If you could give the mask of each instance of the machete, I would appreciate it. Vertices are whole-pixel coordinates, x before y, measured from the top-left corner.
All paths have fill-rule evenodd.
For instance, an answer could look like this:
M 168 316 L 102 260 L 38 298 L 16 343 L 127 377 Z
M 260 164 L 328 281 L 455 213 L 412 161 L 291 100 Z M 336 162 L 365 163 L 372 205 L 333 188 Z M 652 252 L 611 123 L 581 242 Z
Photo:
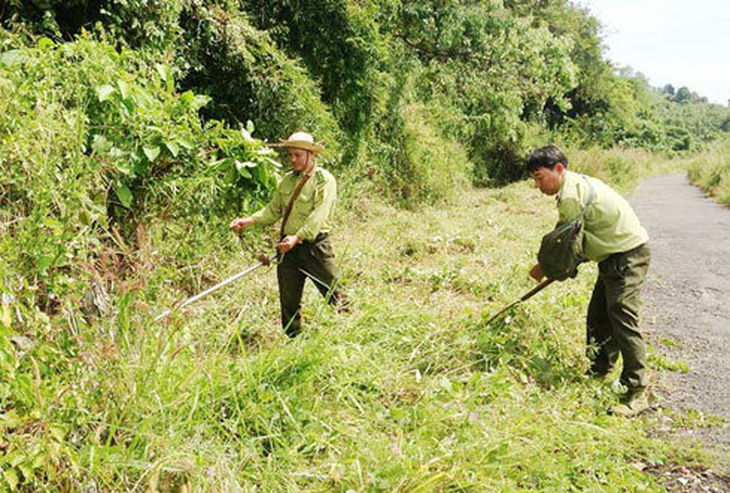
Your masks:
M 522 302 L 527 300 L 542 290 L 549 285 L 554 282 L 554 279 L 547 279 L 533 288 L 518 299 L 514 301 L 509 304 L 486 322 L 487 326 L 511 308 Z

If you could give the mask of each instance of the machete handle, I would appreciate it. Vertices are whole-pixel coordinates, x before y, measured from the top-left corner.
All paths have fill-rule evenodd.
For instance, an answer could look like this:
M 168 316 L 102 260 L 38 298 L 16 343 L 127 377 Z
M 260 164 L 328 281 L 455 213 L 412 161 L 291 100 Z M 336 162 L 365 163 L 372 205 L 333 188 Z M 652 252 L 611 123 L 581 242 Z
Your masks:
M 526 293 L 518 300 L 521 302 L 527 300 L 538 293 L 551 284 L 556 280 L 554 279 L 546 279 Z

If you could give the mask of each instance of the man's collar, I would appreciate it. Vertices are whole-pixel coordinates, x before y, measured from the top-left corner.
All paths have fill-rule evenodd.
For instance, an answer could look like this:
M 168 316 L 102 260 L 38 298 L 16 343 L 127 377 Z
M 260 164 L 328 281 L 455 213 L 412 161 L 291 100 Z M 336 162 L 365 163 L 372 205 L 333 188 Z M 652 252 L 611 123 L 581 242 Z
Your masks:
M 568 176 L 570 172 L 569 170 L 565 169 L 562 175 L 561 182 L 558 192 L 556 195 L 556 200 L 559 204 L 560 203 L 563 191 L 566 185 L 566 182 L 568 178 Z
M 307 172 L 307 170 L 296 171 L 292 170 L 293 174 L 296 176 L 301 176 L 303 173 L 309 175 L 310 177 L 314 174 L 316 167 L 316 163 L 312 163 L 312 165 Z

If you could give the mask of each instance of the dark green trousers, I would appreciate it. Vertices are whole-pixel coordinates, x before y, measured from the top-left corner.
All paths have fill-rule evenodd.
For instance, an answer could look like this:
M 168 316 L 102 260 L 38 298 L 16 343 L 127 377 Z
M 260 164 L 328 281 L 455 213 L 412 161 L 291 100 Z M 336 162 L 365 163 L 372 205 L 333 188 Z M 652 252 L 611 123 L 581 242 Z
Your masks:
M 588 309 L 587 326 L 588 355 L 592 362 L 591 370 L 598 374 L 608 373 L 616 363 L 619 353 L 623 357 L 623 367 L 620 382 L 631 390 L 640 390 L 646 387 L 646 352 L 645 345 L 639 326 L 640 291 L 644 283 L 650 262 L 650 251 L 647 243 L 629 251 L 615 254 L 599 263 L 599 274 Z
M 337 288 L 337 274 L 334 261 L 334 255 L 330 241 L 327 236 L 322 234 L 313 242 L 303 242 L 285 254 L 283 260 L 277 265 L 277 276 L 279 288 L 282 326 L 289 337 L 296 337 L 301 331 L 301 300 L 306 279 L 309 278 L 331 305 L 341 306 L 345 300 Z

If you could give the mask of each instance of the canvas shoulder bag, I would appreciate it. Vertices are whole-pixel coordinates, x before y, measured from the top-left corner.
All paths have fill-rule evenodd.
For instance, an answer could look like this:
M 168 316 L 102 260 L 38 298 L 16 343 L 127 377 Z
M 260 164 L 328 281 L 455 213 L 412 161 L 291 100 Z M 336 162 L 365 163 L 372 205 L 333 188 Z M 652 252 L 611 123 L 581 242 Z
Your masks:
M 552 231 L 546 234 L 542 239 L 538 257 L 538 261 L 545 275 L 549 279 L 561 281 L 577 275 L 578 265 L 586 260 L 583 254 L 582 242 L 578 241 L 585 222 L 585 215 L 588 208 L 595 200 L 595 191 L 593 185 L 584 175 L 583 178 L 589 186 L 589 195 L 585 205 L 577 218 L 559 225 Z

